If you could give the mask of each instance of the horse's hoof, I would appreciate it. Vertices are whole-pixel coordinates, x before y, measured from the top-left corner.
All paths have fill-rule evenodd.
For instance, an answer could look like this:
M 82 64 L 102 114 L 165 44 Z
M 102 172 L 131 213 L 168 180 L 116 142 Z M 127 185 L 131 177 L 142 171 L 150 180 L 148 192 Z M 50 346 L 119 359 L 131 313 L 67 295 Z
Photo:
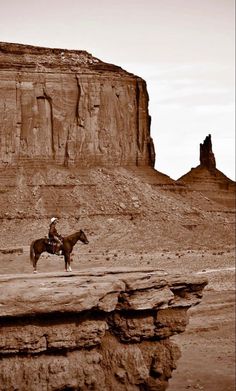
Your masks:
M 34 270 L 33 273 L 38 273 L 37 270 Z

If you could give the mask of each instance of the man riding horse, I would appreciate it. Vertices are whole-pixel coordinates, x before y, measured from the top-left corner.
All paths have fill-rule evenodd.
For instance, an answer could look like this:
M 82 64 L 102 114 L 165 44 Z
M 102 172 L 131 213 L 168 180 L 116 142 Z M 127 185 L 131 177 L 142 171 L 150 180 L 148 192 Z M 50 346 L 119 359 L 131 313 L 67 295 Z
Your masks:
M 60 249 L 63 243 L 62 239 L 63 239 L 61 235 L 58 232 L 56 228 L 56 223 L 57 225 L 58 220 L 56 217 L 52 217 L 49 229 L 49 233 L 48 234 L 49 240 L 52 244 L 53 248 L 53 252 L 58 255 L 60 255 Z
M 62 253 L 64 257 L 65 265 L 65 271 L 72 271 L 70 264 L 71 262 L 71 253 L 76 243 L 80 240 L 83 244 L 88 244 L 89 242 L 84 232 L 81 228 L 80 230 L 68 236 L 63 237 L 63 244 L 61 245 Z M 46 252 L 55 254 L 52 248 L 52 244 L 49 244 L 49 239 L 44 237 L 43 238 L 37 239 L 33 241 L 30 246 L 30 260 L 33 266 L 35 274 L 37 271 L 37 263 L 40 256 L 43 252 Z M 54 229 L 55 227 L 54 218 L 51 223 L 54 223 Z M 60 238 L 61 236 L 57 234 L 56 236 Z M 59 243 L 55 244 L 58 246 Z M 55 236 L 55 230 L 54 233 Z M 50 226 L 51 229 L 51 224 Z M 53 232 L 53 227 L 52 230 Z

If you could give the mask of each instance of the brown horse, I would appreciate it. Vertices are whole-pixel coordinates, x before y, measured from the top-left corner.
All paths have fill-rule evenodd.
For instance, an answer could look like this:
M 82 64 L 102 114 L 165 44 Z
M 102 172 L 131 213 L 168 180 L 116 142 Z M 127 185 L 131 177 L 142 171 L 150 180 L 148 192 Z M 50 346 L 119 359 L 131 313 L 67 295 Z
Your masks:
M 63 243 L 61 247 L 62 255 L 64 255 L 65 265 L 65 271 L 72 271 L 70 264 L 71 260 L 70 256 L 73 248 L 74 246 L 77 242 L 79 240 L 85 244 L 88 244 L 89 242 L 85 234 L 82 230 L 79 231 L 63 238 Z M 37 271 L 37 267 L 36 269 L 38 259 L 43 252 L 47 252 L 53 254 L 53 249 L 51 244 L 48 239 L 49 238 L 44 238 L 38 239 L 32 242 L 30 248 L 30 258 L 35 274 Z

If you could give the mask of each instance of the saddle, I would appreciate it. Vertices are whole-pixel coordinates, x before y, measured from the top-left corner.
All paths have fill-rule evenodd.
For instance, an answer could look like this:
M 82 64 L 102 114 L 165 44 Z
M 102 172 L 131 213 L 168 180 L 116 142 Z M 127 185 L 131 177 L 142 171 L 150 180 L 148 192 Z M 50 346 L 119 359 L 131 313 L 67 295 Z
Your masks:
M 47 238 L 47 242 L 48 250 L 49 253 L 57 255 L 61 255 L 62 253 L 61 244 L 51 239 Z

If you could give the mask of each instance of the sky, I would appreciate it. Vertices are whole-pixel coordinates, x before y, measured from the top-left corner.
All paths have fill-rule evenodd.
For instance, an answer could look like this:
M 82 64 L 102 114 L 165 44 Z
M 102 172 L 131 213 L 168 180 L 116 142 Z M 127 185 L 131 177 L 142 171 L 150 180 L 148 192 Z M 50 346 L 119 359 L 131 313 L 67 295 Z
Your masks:
M 199 146 L 208 134 L 212 134 L 212 143 L 218 169 L 235 181 L 235 22 L 235 0 L 72 0 L 0 0 L 0 41 L 21 43 L 40 46 L 81 50 L 85 50 L 101 60 L 120 66 L 124 69 L 141 77 L 146 81 L 149 95 L 149 112 L 152 118 L 151 131 L 156 153 L 156 169 L 168 175 L 173 179 L 177 179 L 199 164 Z

